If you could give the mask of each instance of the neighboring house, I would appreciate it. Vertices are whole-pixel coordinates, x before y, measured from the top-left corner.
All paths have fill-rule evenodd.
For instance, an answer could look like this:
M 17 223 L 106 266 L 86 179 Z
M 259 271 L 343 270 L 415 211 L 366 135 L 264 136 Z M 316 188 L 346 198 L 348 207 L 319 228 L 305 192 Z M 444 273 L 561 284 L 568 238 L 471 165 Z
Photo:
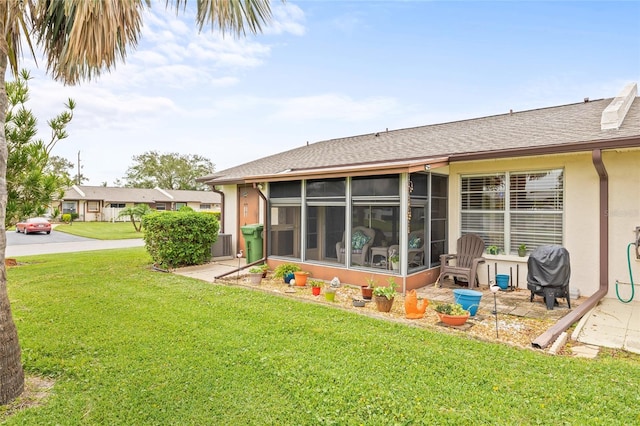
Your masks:
M 61 213 L 77 213 L 79 221 L 117 221 L 130 220 L 126 217 L 117 218 L 119 214 L 124 208 L 140 204 L 147 204 L 152 210 L 165 211 L 179 210 L 182 206 L 188 206 L 197 211 L 221 212 L 221 194 L 210 191 L 172 190 L 113 187 L 93 186 L 82 186 L 74 185 L 64 193 L 63 199 L 54 203 Z
M 455 252 L 457 238 L 471 232 L 482 237 L 486 246 L 498 246 L 500 254 L 488 255 L 478 274 L 481 285 L 495 279 L 495 272 L 512 275 L 520 288 L 526 289 L 527 258 L 517 256 L 518 246 L 525 243 L 529 252 L 542 244 L 561 244 L 571 253 L 571 289 L 578 289 L 582 295 L 615 297 L 614 282 L 630 283 L 627 262 L 627 245 L 638 238 L 636 229 L 640 226 L 640 102 L 635 84 L 631 84 L 615 99 L 587 100 L 579 103 L 392 131 L 384 131 L 314 143 L 214 173 L 199 179 L 224 193 L 222 217 L 237 249 L 242 248 L 242 224 L 265 223 L 266 254 L 271 267 L 283 262 L 297 262 L 317 278 L 329 280 L 336 275 L 343 282 L 365 285 L 365 278 L 374 275 L 382 285 L 392 275 L 404 291 L 434 283 L 439 271 L 439 255 Z M 391 247 L 400 254 L 400 269 L 394 272 L 386 266 Z M 640 264 L 633 255 L 631 265 L 635 280 L 640 281 Z M 622 285 L 621 292 L 629 294 L 629 285 Z

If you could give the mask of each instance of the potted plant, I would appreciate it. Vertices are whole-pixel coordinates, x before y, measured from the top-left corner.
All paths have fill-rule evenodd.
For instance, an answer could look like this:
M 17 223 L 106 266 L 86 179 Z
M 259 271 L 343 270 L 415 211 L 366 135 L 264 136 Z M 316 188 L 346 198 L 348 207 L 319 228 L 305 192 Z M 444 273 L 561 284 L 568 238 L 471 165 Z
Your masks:
M 252 284 L 260 284 L 263 277 L 263 271 L 261 267 L 253 267 L 249 269 L 249 277 Z
M 295 281 L 295 285 L 303 287 L 306 286 L 307 280 L 310 275 L 310 272 L 304 271 L 295 271 L 294 273 Z
M 332 302 L 335 301 L 336 288 L 334 287 L 328 286 L 325 290 L 325 299 Z
M 493 255 L 498 255 L 500 251 L 500 250 L 497 245 L 492 245 L 487 247 L 487 253 Z
M 310 280 L 309 282 L 312 288 L 312 293 L 315 297 L 316 296 L 320 295 L 322 284 L 323 286 L 323 282 L 319 280 Z
M 381 312 L 389 312 L 391 309 L 395 298 L 397 285 L 394 278 L 392 276 L 387 280 L 389 285 L 385 286 L 379 286 L 374 288 L 373 292 L 378 310 Z
M 302 270 L 298 265 L 288 263 L 284 263 L 277 266 L 274 270 L 274 275 L 273 273 L 274 278 L 279 278 L 284 279 L 285 283 L 289 284 L 294 277 L 294 272 Z
M 398 252 L 396 250 L 392 250 L 390 255 L 389 258 L 392 268 L 392 270 L 397 271 L 399 270 L 399 261 L 400 257 Z
M 527 248 L 526 244 L 520 244 L 518 247 L 518 254 L 520 257 L 524 257 L 526 256 Z
M 362 298 L 366 300 L 371 300 L 373 295 L 373 291 L 375 287 L 376 282 L 372 275 L 371 277 L 370 277 L 366 279 L 367 283 L 367 287 L 361 287 L 362 294 Z
M 261 270 L 263 275 L 261 276 L 264 278 L 266 278 L 269 268 L 269 267 L 266 263 L 264 264 L 259 266 L 259 267 Z
M 437 313 L 439 317 L 441 322 L 448 325 L 459 326 L 465 324 L 470 315 L 469 311 L 463 309 L 460 304 L 450 303 L 439 303 L 433 308 Z

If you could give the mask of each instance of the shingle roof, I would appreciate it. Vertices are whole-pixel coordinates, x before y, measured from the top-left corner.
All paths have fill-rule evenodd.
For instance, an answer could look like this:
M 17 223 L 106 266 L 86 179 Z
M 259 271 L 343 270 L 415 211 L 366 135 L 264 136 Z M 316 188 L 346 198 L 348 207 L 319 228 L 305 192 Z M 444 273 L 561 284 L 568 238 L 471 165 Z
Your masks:
M 96 186 L 74 186 L 65 191 L 63 200 L 103 200 L 107 202 L 142 203 L 173 202 L 190 202 L 211 203 L 213 204 L 222 202 L 220 194 L 210 191 L 166 190 L 135 188 L 110 187 Z M 79 189 L 82 194 L 76 190 Z
M 248 177 L 277 174 L 293 167 L 297 169 L 311 169 L 372 163 L 384 163 L 412 159 L 447 157 L 464 154 L 488 152 L 511 149 L 566 145 L 609 140 L 619 138 L 640 138 L 640 98 L 636 97 L 620 129 L 614 130 L 600 130 L 601 113 L 611 102 L 613 98 L 459 121 L 342 138 L 318 142 L 270 156 L 217 172 L 199 179 L 206 182 L 241 181 Z

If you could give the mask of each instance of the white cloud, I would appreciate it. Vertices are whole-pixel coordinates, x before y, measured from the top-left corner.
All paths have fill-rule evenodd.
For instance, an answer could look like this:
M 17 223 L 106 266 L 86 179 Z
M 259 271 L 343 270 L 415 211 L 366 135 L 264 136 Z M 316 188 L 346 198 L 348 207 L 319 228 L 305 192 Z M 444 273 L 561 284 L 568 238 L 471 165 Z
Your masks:
M 272 22 L 271 22 L 263 28 L 264 34 L 277 34 L 288 33 L 299 36 L 305 35 L 306 30 L 304 25 L 305 15 L 301 8 L 293 4 L 289 3 L 284 4 L 275 3 L 272 8 Z

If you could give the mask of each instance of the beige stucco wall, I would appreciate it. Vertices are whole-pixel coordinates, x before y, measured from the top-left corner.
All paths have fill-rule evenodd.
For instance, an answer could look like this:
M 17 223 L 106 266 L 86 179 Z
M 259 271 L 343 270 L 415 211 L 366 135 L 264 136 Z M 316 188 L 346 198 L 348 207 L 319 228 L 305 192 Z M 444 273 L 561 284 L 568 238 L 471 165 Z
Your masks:
M 232 243 L 235 251 L 237 250 L 238 244 L 238 236 L 236 231 L 238 228 L 238 190 L 236 185 L 224 185 L 219 188 L 224 194 L 224 201 L 221 210 L 221 215 L 224 219 L 224 234 L 232 234 Z
M 640 225 L 640 149 L 635 150 L 607 151 L 603 153 L 603 160 L 609 176 L 609 246 L 609 288 L 608 297 L 616 297 L 615 281 L 620 280 L 619 292 L 622 299 L 628 299 L 631 293 L 630 282 L 627 260 L 627 248 L 629 243 L 634 241 L 635 236 L 634 229 Z M 631 259 L 632 274 L 636 287 L 635 300 L 640 300 L 640 261 L 635 259 L 635 251 L 633 249 Z
M 598 289 L 598 241 L 599 237 L 598 206 L 598 177 L 592 162 L 591 153 L 583 153 L 510 159 L 457 163 L 450 164 L 449 197 L 449 252 L 455 252 L 455 244 L 460 235 L 460 199 L 461 175 L 503 172 L 508 171 L 533 171 L 564 168 L 565 185 L 564 245 L 570 253 L 572 270 L 570 286 L 580 290 L 581 295 L 591 295 Z M 490 270 L 489 276 L 494 280 L 494 265 L 497 261 L 498 273 L 509 274 L 512 269 L 514 281 L 516 280 L 516 265 L 519 265 L 519 278 L 518 287 L 526 290 L 526 259 L 511 255 L 500 255 L 496 256 L 486 255 Z M 479 274 L 480 283 L 486 285 L 488 280 L 486 264 L 481 267 Z

